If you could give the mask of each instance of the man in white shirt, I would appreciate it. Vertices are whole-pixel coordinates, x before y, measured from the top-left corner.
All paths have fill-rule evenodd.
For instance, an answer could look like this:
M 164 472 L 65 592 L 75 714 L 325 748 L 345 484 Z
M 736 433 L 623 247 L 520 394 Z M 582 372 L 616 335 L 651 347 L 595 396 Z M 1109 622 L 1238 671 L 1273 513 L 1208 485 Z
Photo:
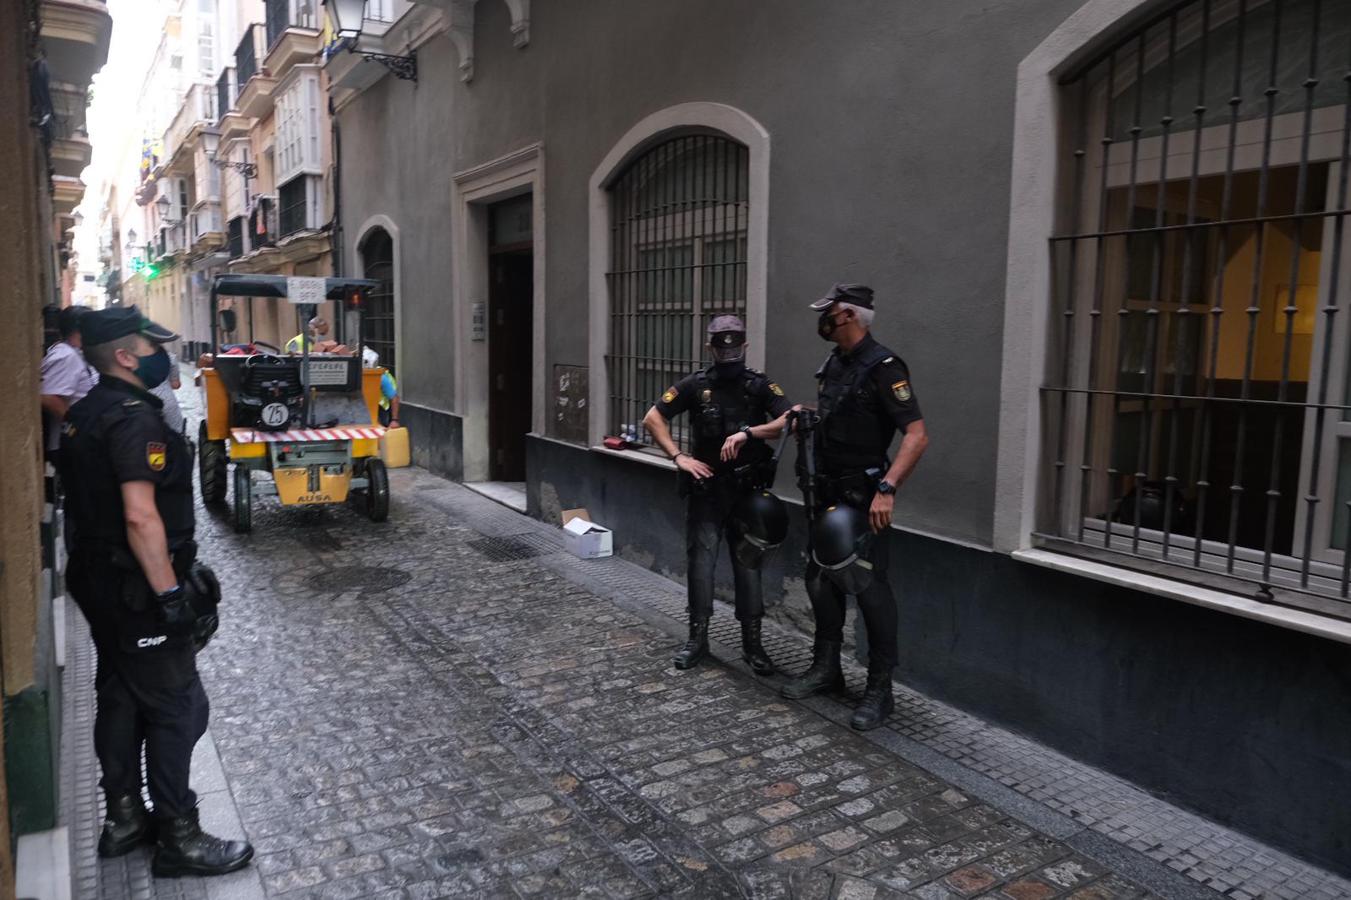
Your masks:
M 42 361 L 40 394 L 41 406 L 46 415 L 45 447 L 48 459 L 55 461 L 60 439 L 60 428 L 69 407 L 85 396 L 98 381 L 98 373 L 85 361 L 81 348 L 80 318 L 88 311 L 85 307 L 71 306 L 60 310 L 58 321 L 61 338 L 49 348 Z

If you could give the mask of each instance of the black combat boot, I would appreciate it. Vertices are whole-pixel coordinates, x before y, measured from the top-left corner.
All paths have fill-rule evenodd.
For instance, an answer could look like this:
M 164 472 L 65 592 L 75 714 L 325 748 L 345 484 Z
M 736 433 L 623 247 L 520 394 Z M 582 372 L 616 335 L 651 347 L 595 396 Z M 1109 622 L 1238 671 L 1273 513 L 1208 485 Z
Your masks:
M 894 709 L 894 702 L 890 667 L 884 668 L 874 668 L 870 666 L 865 692 L 851 719 L 851 725 L 854 729 L 864 731 L 874 729 L 882 725 Z
M 763 676 L 772 675 L 775 671 L 775 666 L 762 645 L 762 617 L 756 617 L 741 621 L 742 658 L 750 665 L 755 674 Z
M 152 873 L 158 877 L 177 877 L 185 875 L 209 876 L 225 874 L 243 868 L 252 858 L 254 851 L 251 845 L 246 842 L 224 840 L 204 832 L 200 827 L 197 809 L 193 809 L 188 815 L 173 820 L 162 820 L 159 824 L 158 846 L 152 865 Z
M 689 626 L 689 639 L 673 659 L 675 667 L 682 670 L 691 668 L 709 654 L 708 633 L 708 618 L 702 618 L 691 616 Z
M 107 796 L 106 801 L 106 817 L 98 844 L 98 855 L 109 859 L 126 854 L 142 843 L 153 840 L 152 821 L 139 794 L 128 793 L 119 797 Z
M 842 643 L 838 641 L 829 641 L 817 638 L 814 643 L 812 664 L 803 675 L 787 683 L 782 690 L 782 695 L 792 699 L 800 699 L 828 691 L 843 691 L 845 686 L 841 663 L 841 651 Z

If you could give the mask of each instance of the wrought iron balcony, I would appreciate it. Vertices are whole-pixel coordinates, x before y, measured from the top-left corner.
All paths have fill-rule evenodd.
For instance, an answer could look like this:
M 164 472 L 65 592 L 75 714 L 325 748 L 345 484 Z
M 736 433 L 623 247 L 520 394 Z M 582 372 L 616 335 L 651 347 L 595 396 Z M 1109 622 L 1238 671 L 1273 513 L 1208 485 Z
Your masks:
M 293 27 L 312 29 L 319 29 L 319 0 L 266 0 L 266 34 L 268 51 L 272 48 L 288 28 Z

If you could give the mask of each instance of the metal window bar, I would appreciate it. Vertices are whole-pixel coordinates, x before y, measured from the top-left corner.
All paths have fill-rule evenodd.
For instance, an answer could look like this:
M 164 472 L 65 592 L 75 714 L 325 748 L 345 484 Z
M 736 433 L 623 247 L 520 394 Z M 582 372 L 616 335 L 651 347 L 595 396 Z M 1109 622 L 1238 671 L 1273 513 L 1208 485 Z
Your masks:
M 393 371 L 396 362 L 395 325 L 393 278 L 393 243 L 388 233 L 381 229 L 367 237 L 362 247 L 363 277 L 379 282 L 379 287 L 365 294 L 366 308 L 364 319 L 365 334 L 363 342 L 378 354 L 382 366 Z
M 1043 392 L 1048 424 L 1046 483 L 1051 503 L 1039 520 L 1037 538 L 1048 545 L 1182 578 L 1247 591 L 1262 599 L 1350 615 L 1351 443 L 1351 385 L 1343 277 L 1351 145 L 1351 5 L 1320 0 L 1179 0 L 1132 30 L 1061 80 L 1071 115 L 1062 123 L 1072 155 L 1063 171 L 1066 217 L 1051 241 L 1057 358 Z
M 611 434 L 636 436 L 643 415 L 667 386 L 702 366 L 704 336 L 708 320 L 721 313 L 745 316 L 748 152 L 744 146 L 715 134 L 691 134 L 662 141 L 631 163 L 609 187 L 611 217 L 610 268 L 606 276 L 610 301 L 608 370 L 610 384 L 607 423 Z M 672 423 L 672 436 L 681 447 L 689 446 L 689 427 L 683 416 Z
M 285 237 L 309 227 L 307 213 L 308 201 L 306 176 L 299 176 L 279 188 L 279 237 Z
M 227 67 L 221 71 L 216 87 L 217 94 L 216 99 L 216 121 L 224 116 L 233 108 L 234 98 L 234 92 L 232 86 L 235 72 L 233 68 Z
M 255 23 L 247 27 L 235 52 L 235 65 L 238 87 L 241 92 L 250 79 L 259 72 L 259 60 L 266 54 L 266 26 L 260 23 Z
M 245 249 L 244 235 L 246 220 L 242 215 L 230 220 L 228 224 L 228 236 L 227 245 L 229 259 L 235 259 L 244 255 Z

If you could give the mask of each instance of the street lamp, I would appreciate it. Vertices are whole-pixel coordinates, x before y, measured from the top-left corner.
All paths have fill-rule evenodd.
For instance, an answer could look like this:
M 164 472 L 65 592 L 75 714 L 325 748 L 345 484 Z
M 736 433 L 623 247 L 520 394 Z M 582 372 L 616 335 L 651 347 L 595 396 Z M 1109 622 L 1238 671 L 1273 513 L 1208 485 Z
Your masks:
M 417 82 L 417 65 L 415 52 L 405 56 L 359 51 L 356 46 L 364 28 L 366 0 L 322 0 L 328 10 L 336 38 L 344 44 L 348 52 L 358 53 L 363 59 L 380 63 L 399 79 Z
M 78 211 L 76 211 L 73 216 L 74 226 L 78 229 L 82 224 L 84 217 L 82 213 Z
M 178 224 L 179 220 L 169 218 L 169 214 L 172 203 L 168 196 L 162 195 L 156 202 L 156 206 L 160 216 L 160 220 L 166 225 L 171 226 Z

